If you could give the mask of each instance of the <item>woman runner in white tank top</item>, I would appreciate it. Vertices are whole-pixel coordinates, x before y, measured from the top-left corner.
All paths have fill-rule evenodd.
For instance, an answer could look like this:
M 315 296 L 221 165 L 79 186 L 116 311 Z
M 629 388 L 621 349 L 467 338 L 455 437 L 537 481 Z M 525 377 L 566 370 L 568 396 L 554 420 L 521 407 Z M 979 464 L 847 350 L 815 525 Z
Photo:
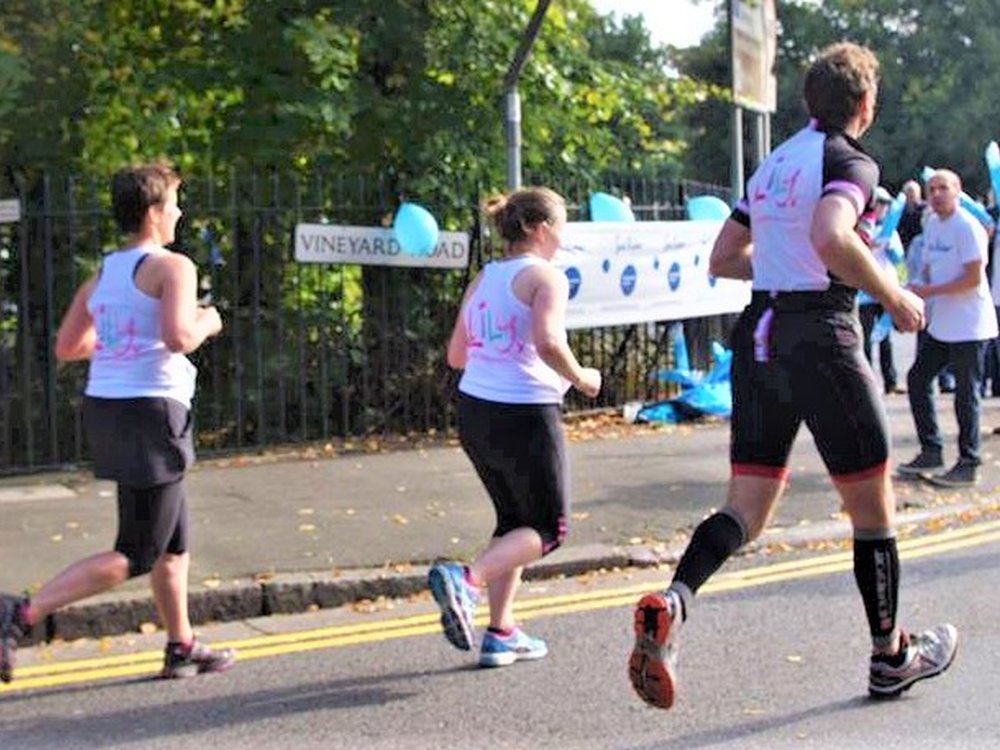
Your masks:
M 566 276 L 549 262 L 560 246 L 560 233 L 567 219 L 564 200 L 546 188 L 530 188 L 492 199 L 485 206 L 507 248 L 505 258 L 487 264 L 467 289 L 448 347 L 448 363 L 464 372 L 459 384 L 458 415 L 460 441 L 486 488 L 496 509 L 497 524 L 487 548 L 468 565 L 445 561 L 432 566 L 428 583 L 440 607 L 446 639 L 459 649 L 470 650 L 475 644 L 472 622 L 481 587 L 488 584 L 489 628 L 482 640 L 479 662 L 484 666 L 506 666 L 519 660 L 544 658 L 548 650 L 544 640 L 526 635 L 515 623 L 512 607 L 523 566 L 554 550 L 565 537 L 569 502 L 568 479 L 561 409 L 564 392 L 572 385 L 591 398 L 600 391 L 601 376 L 597 369 L 582 367 L 566 342 L 565 317 L 569 288 Z

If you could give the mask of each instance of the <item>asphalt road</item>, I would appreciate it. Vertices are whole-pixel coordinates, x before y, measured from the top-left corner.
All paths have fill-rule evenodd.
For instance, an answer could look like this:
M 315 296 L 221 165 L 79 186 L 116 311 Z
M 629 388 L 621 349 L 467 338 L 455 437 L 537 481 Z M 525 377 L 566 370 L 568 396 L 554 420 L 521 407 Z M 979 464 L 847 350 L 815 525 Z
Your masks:
M 356 608 L 206 628 L 206 639 L 239 639 L 244 660 L 231 673 L 166 684 L 148 678 L 156 667 L 155 636 L 60 645 L 26 652 L 20 683 L 0 693 L 0 748 L 258 749 L 277 748 L 608 748 L 642 750 L 657 748 L 994 748 L 997 744 L 996 696 L 1000 693 L 1000 671 L 996 667 L 1000 605 L 991 588 L 1000 570 L 1000 522 L 990 521 L 905 542 L 900 623 L 916 630 L 947 619 L 959 626 L 962 641 L 956 666 L 942 677 L 920 684 L 896 702 L 871 702 L 865 695 L 868 645 L 864 617 L 850 569 L 850 552 L 831 549 L 791 558 L 760 554 L 737 560 L 703 592 L 682 635 L 680 697 L 672 712 L 645 707 L 633 694 L 624 673 L 630 645 L 631 604 L 641 592 L 666 580 L 667 571 L 620 571 L 528 586 L 521 600 L 525 627 L 549 640 L 552 654 L 543 661 L 497 670 L 480 670 L 471 656 L 451 649 L 438 632 L 427 597 L 384 604 L 369 613 Z

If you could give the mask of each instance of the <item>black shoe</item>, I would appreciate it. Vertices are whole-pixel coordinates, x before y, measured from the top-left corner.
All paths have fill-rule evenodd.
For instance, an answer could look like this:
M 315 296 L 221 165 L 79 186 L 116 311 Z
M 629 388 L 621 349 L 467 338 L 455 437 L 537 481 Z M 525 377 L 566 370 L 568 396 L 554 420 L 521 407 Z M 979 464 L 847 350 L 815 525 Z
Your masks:
M 17 641 L 26 634 L 29 629 L 24 624 L 21 611 L 28 599 L 6 594 L 0 594 L 0 681 L 7 683 L 12 682 Z
M 160 677 L 166 679 L 193 677 L 199 674 L 219 672 L 227 670 L 236 662 L 236 652 L 232 649 L 222 649 L 215 651 L 195 640 L 190 649 L 185 649 L 177 644 L 168 644 L 165 653 L 164 664 Z
M 954 466 L 945 473 L 926 477 L 928 481 L 936 486 L 951 488 L 969 487 L 974 486 L 978 483 L 978 467 L 976 464 L 960 459 Z
M 897 466 L 897 472 L 902 475 L 911 476 L 917 476 L 922 475 L 943 467 L 943 460 L 940 453 L 934 453 L 926 451 L 922 451 L 914 459 L 907 463 L 901 464 Z

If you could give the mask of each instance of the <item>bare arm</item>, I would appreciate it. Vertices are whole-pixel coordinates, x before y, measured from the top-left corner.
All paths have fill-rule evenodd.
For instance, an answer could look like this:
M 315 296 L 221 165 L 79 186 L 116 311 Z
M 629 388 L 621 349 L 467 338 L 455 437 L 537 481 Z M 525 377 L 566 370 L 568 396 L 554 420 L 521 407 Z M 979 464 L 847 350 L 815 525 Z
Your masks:
M 833 193 L 822 197 L 814 213 L 810 235 L 811 242 L 824 265 L 839 278 L 851 286 L 862 289 L 872 295 L 890 312 L 897 327 L 904 331 L 915 331 L 923 327 L 923 304 L 915 295 L 899 286 L 898 281 L 881 270 L 867 246 L 854 229 L 857 219 L 857 212 L 853 203 L 845 196 Z
M 90 359 L 96 347 L 97 337 L 93 319 L 86 307 L 97 281 L 96 275 L 83 283 L 76 293 L 59 326 L 55 348 L 55 356 L 61 361 L 74 361 Z
M 196 350 L 205 340 L 221 331 L 221 319 L 216 307 L 199 307 L 197 303 L 197 279 L 195 266 L 189 258 L 173 253 L 156 258 L 161 265 L 161 329 L 164 342 L 171 351 L 185 353 Z
M 447 347 L 447 363 L 454 369 L 462 369 L 466 366 L 468 355 L 468 334 L 465 322 L 466 307 L 468 302 L 481 280 L 482 272 L 480 272 L 467 288 L 464 294 Z
M 565 317 L 569 294 L 569 284 L 565 275 L 552 267 L 538 268 L 541 275 L 531 299 L 532 321 L 532 334 L 538 354 L 545 363 L 584 394 L 593 397 L 600 391 L 601 374 L 595 369 L 582 367 L 566 341 L 565 332 Z
M 753 276 L 751 259 L 753 251 L 751 233 L 749 228 L 730 218 L 724 224 L 714 243 L 709 262 L 709 271 L 714 277 L 746 280 L 752 280 Z
M 924 285 L 914 284 L 910 285 L 911 290 L 918 296 L 925 299 L 929 297 L 941 295 L 957 294 L 977 288 L 980 282 L 983 265 L 982 261 L 971 261 L 963 265 L 963 271 L 961 275 L 949 282 Z

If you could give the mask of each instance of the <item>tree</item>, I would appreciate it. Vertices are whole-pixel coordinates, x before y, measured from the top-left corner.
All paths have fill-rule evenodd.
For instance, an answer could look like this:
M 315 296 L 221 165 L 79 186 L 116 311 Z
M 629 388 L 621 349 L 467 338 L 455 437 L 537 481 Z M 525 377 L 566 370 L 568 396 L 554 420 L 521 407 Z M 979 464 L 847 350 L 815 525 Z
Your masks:
M 801 83 L 804 68 L 815 53 L 827 44 L 846 39 L 870 46 L 878 55 L 882 69 L 879 114 L 873 131 L 866 137 L 866 146 L 882 164 L 884 182 L 895 187 L 919 174 L 924 165 L 951 167 L 961 174 L 969 193 L 985 193 L 987 182 L 982 155 L 986 143 L 997 136 L 993 102 L 1000 87 L 1000 42 L 991 31 L 996 5 L 990 0 L 966 0 L 945 4 L 916 4 L 899 0 L 826 0 L 822 3 L 792 0 L 779 6 L 778 75 L 779 88 L 778 109 L 773 121 L 774 139 L 778 142 L 802 126 Z M 687 125 L 707 136 L 686 154 L 686 164 L 708 164 L 712 179 L 722 180 L 721 155 L 729 154 L 722 135 L 729 132 L 727 107 L 703 107 L 690 110 Z M 674 53 L 671 58 L 682 72 L 696 79 L 727 86 L 729 80 L 725 19 L 721 19 L 714 33 L 702 48 Z

